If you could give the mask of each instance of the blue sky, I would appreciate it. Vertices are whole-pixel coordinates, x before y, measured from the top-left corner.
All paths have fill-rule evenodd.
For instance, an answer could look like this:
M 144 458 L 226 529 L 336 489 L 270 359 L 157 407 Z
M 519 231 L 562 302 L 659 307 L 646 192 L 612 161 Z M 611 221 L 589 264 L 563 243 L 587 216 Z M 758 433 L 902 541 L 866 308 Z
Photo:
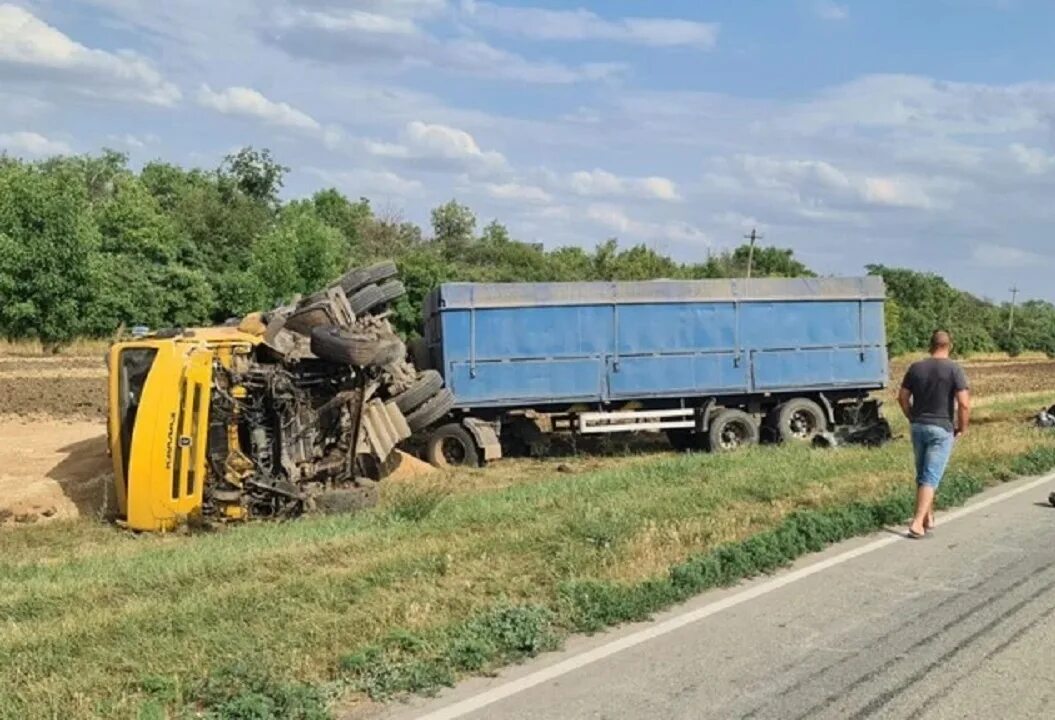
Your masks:
M 1052 48 L 1055 3 L 1023 0 L 785 0 L 556 2 L 527 0 L 0 0 L 0 149 L 26 158 L 115 147 L 139 163 L 155 158 L 210 167 L 240 145 L 267 146 L 291 169 L 286 194 L 297 197 L 331 184 L 352 196 L 368 196 L 380 212 L 422 222 L 432 207 L 453 197 L 474 207 L 483 222 L 498 217 L 523 241 L 591 246 L 609 237 L 650 246 L 689 262 L 736 244 L 753 225 L 823 273 L 856 274 L 870 261 L 932 270 L 977 293 L 1003 300 L 1013 283 L 1030 296 L 1055 300 L 1055 130 L 1055 65 Z

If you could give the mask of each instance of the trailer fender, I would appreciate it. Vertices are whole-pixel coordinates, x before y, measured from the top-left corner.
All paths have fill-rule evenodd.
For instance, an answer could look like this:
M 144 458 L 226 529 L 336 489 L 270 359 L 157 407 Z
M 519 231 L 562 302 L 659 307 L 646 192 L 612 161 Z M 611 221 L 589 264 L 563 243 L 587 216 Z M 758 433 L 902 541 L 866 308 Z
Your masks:
M 701 408 L 698 415 L 698 425 L 699 431 L 704 433 L 709 432 L 712 413 L 716 406 L 717 402 L 717 398 L 711 398 Z
M 482 453 L 482 458 L 485 463 L 501 459 L 502 455 L 501 447 L 497 433 L 492 425 L 476 418 L 467 418 L 461 423 L 472 436 Z
M 819 393 L 818 396 L 821 404 L 827 416 L 830 425 L 834 426 L 836 422 L 834 407 L 824 393 Z

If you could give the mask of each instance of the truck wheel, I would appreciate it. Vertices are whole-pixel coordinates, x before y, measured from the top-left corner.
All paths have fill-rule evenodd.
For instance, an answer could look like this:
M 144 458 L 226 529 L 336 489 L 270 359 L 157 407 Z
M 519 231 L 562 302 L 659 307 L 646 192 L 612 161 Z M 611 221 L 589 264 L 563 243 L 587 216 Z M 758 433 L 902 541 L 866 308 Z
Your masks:
M 738 450 L 745 447 L 758 444 L 759 438 L 759 428 L 754 417 L 743 411 L 732 409 L 727 409 L 722 411 L 711 421 L 708 433 L 709 446 L 712 452 L 728 452 Z
M 452 423 L 442 426 L 430 434 L 426 448 L 426 458 L 429 463 L 440 468 L 465 467 L 478 467 L 480 463 L 480 453 L 472 436 L 465 428 L 458 424 Z
M 453 409 L 455 402 L 454 396 L 449 389 L 444 388 L 413 412 L 407 415 L 406 419 L 409 427 L 414 433 L 422 430 L 435 423 L 444 417 Z
M 403 392 L 395 396 L 394 401 L 399 410 L 406 415 L 422 405 L 442 389 L 443 381 L 442 376 L 434 370 L 425 370 L 420 372 L 412 384 Z
M 398 271 L 395 263 L 391 261 L 382 261 L 366 267 L 354 269 L 343 276 L 338 283 L 346 293 L 350 295 L 369 285 L 380 283 L 397 275 Z
M 775 427 L 778 438 L 781 442 L 811 443 L 818 434 L 828 430 L 828 424 L 823 409 L 814 401 L 804 398 L 796 398 L 786 402 L 775 409 Z
M 380 285 L 370 285 L 361 289 L 349 298 L 349 303 L 355 315 L 360 315 L 368 312 L 382 305 L 386 305 L 403 296 L 406 292 L 404 284 L 400 281 L 396 280 Z
M 399 339 L 385 339 L 370 335 L 359 334 L 333 326 L 321 326 L 313 329 L 311 333 L 311 351 L 319 358 L 330 362 L 358 367 L 381 367 L 395 362 L 404 356 L 405 348 Z

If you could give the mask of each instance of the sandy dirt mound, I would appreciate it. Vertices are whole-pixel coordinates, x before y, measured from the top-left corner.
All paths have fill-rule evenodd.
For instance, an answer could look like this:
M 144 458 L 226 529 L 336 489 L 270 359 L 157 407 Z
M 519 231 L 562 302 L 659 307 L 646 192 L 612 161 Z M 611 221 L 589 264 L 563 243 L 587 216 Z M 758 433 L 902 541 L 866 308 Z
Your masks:
M 384 483 L 397 483 L 402 480 L 434 474 L 439 472 L 435 467 L 407 453 L 401 451 L 397 451 L 400 457 L 399 464 L 391 474 L 384 478 Z
M 82 421 L 72 422 L 35 422 L 7 416 L 0 418 L 0 525 L 37 522 L 56 519 L 100 515 L 105 498 L 105 484 L 111 480 L 111 463 L 107 452 L 105 427 L 97 422 Z

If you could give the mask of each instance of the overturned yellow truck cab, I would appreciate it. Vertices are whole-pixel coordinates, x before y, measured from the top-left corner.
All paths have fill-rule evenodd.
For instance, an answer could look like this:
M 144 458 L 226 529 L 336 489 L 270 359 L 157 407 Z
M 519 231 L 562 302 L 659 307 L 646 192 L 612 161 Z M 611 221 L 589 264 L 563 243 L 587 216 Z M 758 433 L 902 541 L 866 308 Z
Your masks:
M 353 510 L 376 503 L 378 482 L 399 460 L 394 448 L 412 433 L 400 407 L 402 394 L 419 380 L 406 355 L 406 349 L 384 320 L 352 313 L 345 293 L 336 287 L 324 299 L 247 317 L 236 325 L 145 334 L 113 343 L 107 358 L 109 373 L 108 434 L 114 472 L 114 500 L 118 522 L 138 531 L 170 531 L 182 525 L 244 519 L 293 517 L 305 512 Z

